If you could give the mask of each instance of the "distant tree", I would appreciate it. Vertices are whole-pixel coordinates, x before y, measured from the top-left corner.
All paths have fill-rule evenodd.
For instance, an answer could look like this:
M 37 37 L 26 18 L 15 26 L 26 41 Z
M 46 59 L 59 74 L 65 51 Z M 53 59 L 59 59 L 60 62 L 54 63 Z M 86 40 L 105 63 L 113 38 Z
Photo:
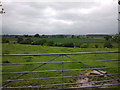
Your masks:
M 30 38 L 23 38 L 23 40 L 18 43 L 23 44 L 31 44 L 32 43 L 32 39 Z
M 40 35 L 39 34 L 35 34 L 34 37 L 40 37 Z
M 29 37 L 29 35 L 22 35 L 25 37 Z
M 74 47 L 80 47 L 81 43 L 74 43 Z
M 120 43 L 120 31 L 119 33 L 113 36 L 112 40 L 115 42 Z
M 85 43 L 80 46 L 82 48 L 88 48 L 89 46 L 89 45 Z
M 17 43 L 24 44 L 31 44 L 32 43 L 32 39 L 30 38 L 18 37 L 17 42 Z
M 5 13 L 4 8 L 1 8 L 0 13 L 1 14 Z M 0 0 L 0 7 L 2 7 L 2 2 Z
M 48 41 L 44 40 L 39 40 L 32 42 L 32 45 L 43 45 Z
M 47 44 L 49 46 L 53 46 L 54 45 L 54 41 L 48 41 Z
M 18 37 L 17 42 L 18 43 L 19 43 L 24 40 L 23 39 L 22 37 Z
M 65 42 L 67 43 L 63 43 L 63 47 L 74 47 L 74 43 L 70 42 Z
M 77 36 L 77 38 L 80 38 L 80 36 Z
M 74 38 L 76 36 L 72 35 L 71 38 Z
M 98 48 L 98 45 L 95 44 L 95 48 Z
M 106 42 L 105 44 L 104 42 L 104 48 L 112 48 L 113 46 L 110 42 Z
M 18 38 L 18 36 L 15 36 L 15 38 Z
M 9 43 L 9 40 L 5 39 L 7 38 L 2 38 L 2 43 Z
M 104 37 L 106 41 L 107 40 L 108 41 L 112 39 L 112 37 L 113 36 L 109 35 Z

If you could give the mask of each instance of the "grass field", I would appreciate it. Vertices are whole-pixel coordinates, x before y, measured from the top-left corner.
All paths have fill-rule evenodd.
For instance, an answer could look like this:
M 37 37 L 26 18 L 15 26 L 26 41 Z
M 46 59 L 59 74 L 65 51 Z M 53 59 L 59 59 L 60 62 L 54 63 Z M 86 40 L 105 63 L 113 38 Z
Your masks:
M 107 41 L 103 39 L 105 38 L 101 37 L 99 39 L 95 37 L 96 38 L 57 38 L 53 37 L 49 38 L 43 38 L 31 37 L 33 38 L 29 37 L 34 41 L 39 41 L 40 40 L 53 41 L 55 46 L 56 44 L 60 45 L 64 43 L 70 43 L 70 42 L 74 43 L 75 47 L 76 45 L 80 47 L 84 45 L 86 45 L 90 48 L 94 47 L 96 44 L 98 47 L 99 48 L 104 48 L 104 45 Z M 10 43 L 16 43 L 17 42 L 17 38 L 11 37 L 2 37 L 10 41 Z M 118 43 L 114 42 L 109 42 L 112 44 L 113 48 L 118 48 Z
M 38 54 L 55 53 L 65 53 L 82 52 L 95 52 L 114 51 L 118 51 L 118 49 L 116 48 L 74 48 L 62 47 L 58 47 L 34 45 L 30 45 L 14 44 L 9 43 L 7 44 L 3 44 L 2 47 L 3 54 Z M 46 62 L 55 57 L 56 56 L 24 56 L 20 57 L 16 56 L 17 57 L 4 56 L 2 62 L 5 63 L 21 63 Z M 114 54 L 110 53 L 112 54 L 100 54 L 78 55 L 71 55 L 71 57 L 79 61 L 99 60 L 105 60 L 114 59 L 118 59 L 118 54 Z M 21 81 L 23 82 L 19 81 L 12 82 L 7 86 L 33 86 L 42 84 L 43 85 L 50 84 L 61 83 L 62 80 L 60 78 L 58 79 L 43 80 Z M 34 65 L 19 65 L 7 66 L 3 66 L 3 72 L 17 72 L 28 71 L 40 65 L 36 64 Z M 45 72 L 43 73 L 32 73 L 24 75 L 21 79 L 40 78 L 49 77 L 59 77 L 62 75 L 61 72 Z M 84 63 L 90 66 L 95 68 L 100 67 L 116 67 L 118 66 L 118 62 L 113 61 L 109 62 L 93 62 L 86 62 Z M 62 64 L 60 63 L 56 64 L 47 64 L 42 67 L 35 70 L 35 71 L 50 70 L 61 70 L 62 66 Z M 65 63 L 64 65 L 64 69 L 75 69 L 86 68 L 86 67 L 79 63 Z M 67 71 L 63 73 L 65 74 L 63 75 L 68 76 L 77 76 L 82 72 L 78 71 Z M 20 74 L 11 74 L 7 75 L 3 75 L 3 80 L 11 79 L 15 79 Z M 63 80 L 65 81 L 63 82 L 67 83 L 71 83 L 75 82 L 76 78 L 67 78 Z M 118 73 L 118 70 L 116 69 L 103 69 L 109 73 Z M 61 61 L 62 59 L 62 57 L 60 57 L 56 59 L 52 62 L 58 61 Z M 64 61 L 72 61 L 72 60 L 66 57 L 65 56 Z M 54 86 L 51 88 L 57 88 L 60 86 Z
M 48 41 L 61 42 L 75 42 L 73 43 L 78 42 L 84 43 L 82 42 L 89 42 L 87 43 L 91 42 L 95 42 L 98 43 L 103 42 L 107 42 L 104 40 L 98 40 L 94 39 L 82 38 L 33 38 L 33 40 L 43 40 L 43 39 Z

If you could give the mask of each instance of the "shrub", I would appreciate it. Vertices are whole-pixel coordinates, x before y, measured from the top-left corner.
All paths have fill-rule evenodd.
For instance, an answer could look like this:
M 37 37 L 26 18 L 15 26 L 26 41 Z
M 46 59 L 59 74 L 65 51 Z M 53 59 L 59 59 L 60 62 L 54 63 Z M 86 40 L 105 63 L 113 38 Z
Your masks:
M 89 45 L 87 44 L 83 44 L 82 43 L 81 48 L 88 48 Z
M 110 42 L 106 42 L 105 44 L 104 42 L 104 48 L 108 47 L 106 48 L 112 48 L 113 46 Z
M 75 43 L 74 46 L 76 47 L 80 47 L 81 45 L 81 43 Z
M 23 39 L 24 38 L 20 37 L 17 39 L 17 43 L 21 43 L 19 42 L 23 41 Z
M 7 59 L 6 61 L 2 61 L 2 63 L 10 63 Z
M 63 47 L 74 47 L 74 43 L 70 42 L 66 43 L 63 43 Z
M 31 44 L 31 41 L 27 40 L 23 40 L 25 41 L 21 41 L 20 44 Z
M 61 43 L 55 43 L 54 46 L 62 47 L 64 45 Z
M 9 40 L 8 40 L 4 38 L 2 38 L 2 43 L 9 43 Z
M 98 45 L 95 45 L 95 48 L 98 48 Z
M 48 41 L 44 40 L 39 40 L 32 42 L 32 45 L 43 45 Z
M 23 44 L 31 44 L 32 40 L 31 38 L 25 38 L 19 37 L 17 40 L 18 43 Z
M 49 46 L 53 46 L 54 44 L 54 42 L 52 41 L 48 41 L 46 44 Z
M 40 37 L 40 35 L 39 34 L 35 34 L 34 37 Z

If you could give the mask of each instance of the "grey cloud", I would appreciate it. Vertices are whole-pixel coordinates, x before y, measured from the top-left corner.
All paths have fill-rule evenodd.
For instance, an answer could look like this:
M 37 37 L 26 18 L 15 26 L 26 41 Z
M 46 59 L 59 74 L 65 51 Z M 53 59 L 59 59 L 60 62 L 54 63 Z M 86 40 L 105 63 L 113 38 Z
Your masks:
M 90 3 L 92 2 L 78 2 L 80 3 L 74 2 L 60 2 L 62 3 L 54 2 L 45 3 L 43 2 L 27 2 L 17 3 L 13 2 L 15 3 L 5 3 L 4 7 L 5 5 L 6 14 L 3 15 L 3 34 L 33 34 L 37 33 L 42 34 L 78 34 L 97 33 L 105 33 L 112 34 L 117 33 L 117 4 L 113 3 L 105 4 L 96 2 Z

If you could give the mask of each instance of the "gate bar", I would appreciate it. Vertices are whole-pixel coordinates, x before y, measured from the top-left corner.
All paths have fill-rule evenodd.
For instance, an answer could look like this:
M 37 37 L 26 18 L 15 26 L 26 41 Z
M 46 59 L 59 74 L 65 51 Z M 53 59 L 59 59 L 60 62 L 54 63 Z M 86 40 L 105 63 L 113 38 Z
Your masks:
M 44 54 L 4 54 L 0 55 L 1 56 L 44 56 L 57 55 L 73 55 L 86 54 L 99 54 L 112 53 L 120 53 L 119 51 L 113 51 L 109 52 L 86 52 L 72 53 L 58 53 Z
M 97 69 L 95 70 L 102 69 L 109 69 L 116 68 L 120 68 L 120 67 L 103 67 L 99 68 L 91 68 L 79 69 L 74 69 L 62 70 L 52 70 L 40 71 L 31 71 L 19 72 L 10 72 L 0 73 L 1 74 L 12 74 L 25 73 L 34 73 L 47 72 L 54 72 L 61 71 L 59 72 L 64 71 L 71 71 L 80 70 L 84 70 Z
M 6 64 L 0 64 L 1 65 L 22 65 L 35 64 L 43 64 L 48 63 L 46 64 L 57 63 L 61 63 L 63 62 L 38 62 L 36 63 L 18 63 L 8 64 L 4 63 Z M 71 63 L 84 62 L 101 62 L 114 61 L 120 61 L 120 59 L 115 59 L 113 60 L 102 60 L 90 61 L 64 61 L 63 63 Z

